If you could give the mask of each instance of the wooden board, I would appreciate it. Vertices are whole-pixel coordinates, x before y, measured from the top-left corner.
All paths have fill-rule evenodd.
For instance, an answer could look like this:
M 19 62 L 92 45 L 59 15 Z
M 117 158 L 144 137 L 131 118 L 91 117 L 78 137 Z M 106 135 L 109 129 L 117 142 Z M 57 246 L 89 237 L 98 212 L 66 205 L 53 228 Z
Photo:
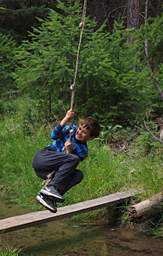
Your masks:
M 102 197 L 90 200 L 89 200 L 74 204 L 63 207 L 58 208 L 58 209 L 57 213 L 51 213 L 51 212 L 47 210 L 43 211 L 39 211 L 16 216 L 3 219 L 0 220 L 0 233 L 5 233 L 16 230 L 21 229 L 32 226 L 36 224 L 38 224 L 52 221 L 60 219 L 75 214 L 93 210 L 100 208 L 105 207 L 109 204 L 111 204 L 117 202 L 121 202 L 121 201 L 132 197 L 137 194 L 138 194 L 138 191 L 132 190 L 129 191 L 119 192 Z

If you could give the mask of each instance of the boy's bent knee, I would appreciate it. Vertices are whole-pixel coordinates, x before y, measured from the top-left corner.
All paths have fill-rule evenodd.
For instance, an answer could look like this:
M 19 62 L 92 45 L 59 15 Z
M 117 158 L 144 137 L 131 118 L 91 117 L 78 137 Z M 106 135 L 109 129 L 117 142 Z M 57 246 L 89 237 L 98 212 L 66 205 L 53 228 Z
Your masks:
M 37 170 L 35 170 L 36 175 L 40 178 L 44 180 L 47 180 L 47 176 L 46 173 L 42 173 L 41 171 Z
M 37 171 L 38 170 L 40 170 L 44 169 L 45 165 L 44 157 L 42 156 L 41 151 L 38 151 L 34 157 L 33 156 L 32 165 L 33 169 Z
M 83 172 L 79 170 L 77 170 L 78 177 L 81 183 L 82 179 L 83 181 L 84 176 Z
M 71 154 L 71 158 L 75 166 L 76 165 L 80 162 L 80 159 L 77 155 Z
M 32 161 L 32 166 L 34 170 L 39 170 L 40 169 L 40 165 L 38 160 L 37 157 L 34 157 Z

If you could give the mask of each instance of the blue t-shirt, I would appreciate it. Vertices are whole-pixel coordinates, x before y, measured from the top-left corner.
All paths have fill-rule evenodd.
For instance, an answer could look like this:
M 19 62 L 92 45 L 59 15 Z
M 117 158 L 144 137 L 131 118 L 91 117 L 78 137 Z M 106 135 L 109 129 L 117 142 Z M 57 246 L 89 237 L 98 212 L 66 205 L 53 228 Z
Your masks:
M 68 140 L 70 139 L 70 135 L 73 148 L 73 152 L 72 153 L 78 156 L 79 156 L 80 160 L 84 160 L 86 156 L 87 158 L 88 152 L 88 148 L 86 143 L 83 143 L 77 140 L 76 140 L 75 136 L 77 128 L 77 126 L 73 124 L 74 125 L 66 125 L 62 127 L 60 124 L 58 124 L 51 133 L 51 139 L 53 139 L 53 141 L 50 145 L 50 146 L 54 151 L 59 152 L 64 152 L 64 143 Z M 70 134 L 71 131 L 71 135 Z

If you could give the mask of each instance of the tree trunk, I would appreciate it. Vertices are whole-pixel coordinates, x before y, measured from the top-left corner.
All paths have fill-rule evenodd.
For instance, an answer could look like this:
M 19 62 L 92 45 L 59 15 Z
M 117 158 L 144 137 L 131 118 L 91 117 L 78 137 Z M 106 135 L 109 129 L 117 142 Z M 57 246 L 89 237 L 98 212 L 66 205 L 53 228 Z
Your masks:
M 140 25 L 140 0 L 128 0 L 127 13 L 127 27 L 130 28 L 138 28 Z

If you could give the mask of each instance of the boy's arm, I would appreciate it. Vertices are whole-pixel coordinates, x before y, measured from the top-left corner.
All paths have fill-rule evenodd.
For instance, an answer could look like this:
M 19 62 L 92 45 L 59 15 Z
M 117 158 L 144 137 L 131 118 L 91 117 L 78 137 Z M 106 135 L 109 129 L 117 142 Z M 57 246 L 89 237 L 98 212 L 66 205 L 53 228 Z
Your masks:
M 75 114 L 75 112 L 71 109 L 69 110 L 68 110 L 65 116 L 61 121 L 60 124 L 62 127 L 67 123 L 71 121 Z
M 88 150 L 87 146 L 83 145 L 82 146 L 75 143 L 73 143 L 69 140 L 67 141 L 66 141 L 64 145 L 65 147 L 65 152 L 70 154 L 74 154 L 78 156 L 82 162 L 88 155 Z
M 74 117 L 75 113 L 74 111 L 70 109 L 71 110 L 68 110 L 65 116 L 61 121 L 54 129 L 51 133 L 51 139 L 56 139 L 56 138 L 64 136 L 64 132 L 63 134 L 62 130 L 66 123 L 70 122 L 73 117 Z
M 69 140 L 65 142 L 64 147 L 66 153 L 72 154 L 73 152 L 73 145 L 71 141 Z
M 88 150 L 87 146 L 83 144 L 84 145 L 79 145 L 76 143 L 74 143 L 73 146 L 73 153 L 77 155 L 80 159 L 82 162 L 88 155 Z

